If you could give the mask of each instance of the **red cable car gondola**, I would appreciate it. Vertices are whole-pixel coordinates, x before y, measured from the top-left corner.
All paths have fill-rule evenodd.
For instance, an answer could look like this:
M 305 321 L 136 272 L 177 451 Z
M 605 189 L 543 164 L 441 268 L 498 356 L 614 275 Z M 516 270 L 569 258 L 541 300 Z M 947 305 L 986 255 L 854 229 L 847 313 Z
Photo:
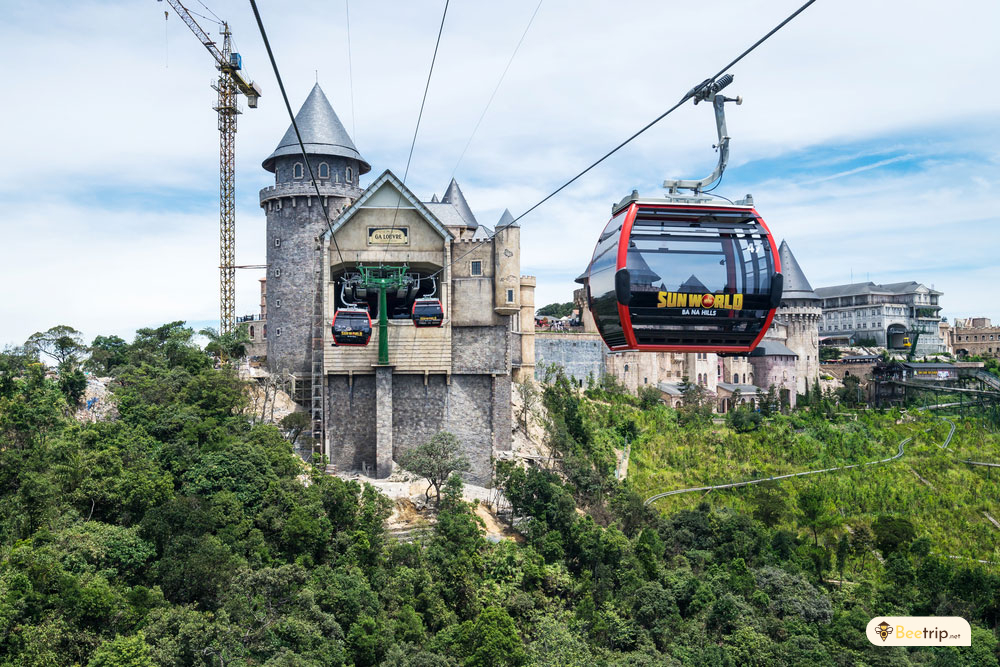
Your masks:
M 372 330 L 371 317 L 366 309 L 356 308 L 341 308 L 336 311 L 332 325 L 333 345 L 338 346 L 366 346 L 371 338 Z
M 444 316 L 442 305 L 440 300 L 435 298 L 419 298 L 414 300 L 411 310 L 411 318 L 415 327 L 442 327 Z
M 754 349 L 766 333 L 781 299 L 783 281 L 777 249 L 769 230 L 753 206 L 752 197 L 733 203 L 720 203 L 706 196 L 705 188 L 720 179 L 727 163 L 730 139 L 725 120 L 724 105 L 728 102 L 742 103 L 742 98 L 727 98 L 719 92 L 734 80 L 729 74 L 703 82 L 687 93 L 683 100 L 712 102 L 718 134 L 718 164 L 712 174 L 700 180 L 665 180 L 668 198 L 641 200 L 636 192 L 613 207 L 612 218 L 598 240 L 588 271 L 582 278 L 586 283 L 589 305 L 602 338 L 611 350 L 735 353 L 747 353 Z M 678 190 L 692 190 L 692 195 L 679 195 Z
M 760 342 L 771 322 L 781 297 L 782 280 L 777 250 L 768 228 L 750 202 L 720 204 L 693 197 L 684 202 L 668 199 L 640 200 L 636 195 L 619 203 L 596 246 L 587 275 L 588 300 L 600 334 L 611 350 L 737 353 L 748 353 Z

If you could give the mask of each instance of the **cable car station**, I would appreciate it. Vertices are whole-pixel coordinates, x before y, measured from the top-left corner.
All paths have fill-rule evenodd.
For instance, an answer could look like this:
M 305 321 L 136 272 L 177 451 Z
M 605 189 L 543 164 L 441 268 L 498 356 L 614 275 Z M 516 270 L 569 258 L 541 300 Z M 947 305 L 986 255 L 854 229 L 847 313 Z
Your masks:
M 422 202 L 393 172 L 385 170 L 363 191 L 357 178 L 370 170 L 317 84 L 295 118 L 311 164 L 305 165 L 292 127 L 262 166 L 275 174 L 275 185 L 261 190 L 261 205 L 267 216 L 268 277 L 266 285 L 267 361 L 270 372 L 292 374 L 311 399 L 314 432 L 331 464 L 343 472 L 357 471 L 381 478 L 390 475 L 397 454 L 426 441 L 443 429 L 457 435 L 472 465 L 469 480 L 484 484 L 490 477 L 490 457 L 511 448 L 511 376 L 519 373 L 534 374 L 530 331 L 520 334 L 522 320 L 534 321 L 534 279 L 520 276 L 520 229 L 506 211 L 493 229 L 480 224 L 454 179 L 441 197 Z

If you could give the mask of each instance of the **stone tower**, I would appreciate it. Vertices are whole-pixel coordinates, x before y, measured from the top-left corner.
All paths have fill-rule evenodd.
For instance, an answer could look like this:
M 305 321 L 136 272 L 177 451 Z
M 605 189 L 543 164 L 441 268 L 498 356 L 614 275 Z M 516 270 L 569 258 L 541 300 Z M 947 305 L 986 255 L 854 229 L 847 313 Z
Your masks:
M 296 122 L 310 163 L 306 166 L 294 127 L 290 126 L 274 151 L 262 164 L 263 168 L 275 174 L 275 185 L 260 190 L 260 205 L 266 212 L 267 277 L 266 310 L 268 316 L 267 355 L 269 369 L 273 372 L 289 372 L 305 378 L 310 372 L 311 330 L 317 286 L 324 277 L 319 275 L 321 254 L 317 240 L 328 227 L 323 208 L 323 203 L 332 221 L 362 193 L 358 178 L 372 169 L 361 156 L 319 85 L 315 84 L 296 116 Z M 318 185 L 319 199 L 310 177 L 310 167 Z
M 784 288 L 780 305 L 775 314 L 775 322 L 785 325 L 787 331 L 786 346 L 798 355 L 795 362 L 796 391 L 801 394 L 805 393 L 807 387 L 812 388 L 819 375 L 818 325 L 822 315 L 821 300 L 814 292 L 786 241 L 782 241 L 779 250 L 780 263 L 784 277 Z

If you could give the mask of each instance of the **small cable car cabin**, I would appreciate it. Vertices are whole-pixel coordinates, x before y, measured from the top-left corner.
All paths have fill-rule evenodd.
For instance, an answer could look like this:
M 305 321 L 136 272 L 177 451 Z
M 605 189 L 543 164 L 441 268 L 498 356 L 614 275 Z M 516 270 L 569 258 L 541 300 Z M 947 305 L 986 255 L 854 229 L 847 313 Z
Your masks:
M 362 308 L 341 308 L 336 311 L 332 325 L 333 345 L 338 346 L 366 346 L 369 342 L 372 332 L 371 318 L 367 310 Z
M 414 300 L 411 312 L 412 321 L 415 327 L 441 327 L 444 320 L 444 314 L 441 301 L 435 298 L 418 298 Z
M 749 201 L 717 203 L 696 196 L 680 202 L 675 199 L 640 199 L 636 195 L 619 202 L 598 241 L 587 274 L 587 298 L 600 335 L 611 350 L 737 353 L 753 351 L 770 325 L 781 297 L 782 287 L 778 253 L 767 226 Z

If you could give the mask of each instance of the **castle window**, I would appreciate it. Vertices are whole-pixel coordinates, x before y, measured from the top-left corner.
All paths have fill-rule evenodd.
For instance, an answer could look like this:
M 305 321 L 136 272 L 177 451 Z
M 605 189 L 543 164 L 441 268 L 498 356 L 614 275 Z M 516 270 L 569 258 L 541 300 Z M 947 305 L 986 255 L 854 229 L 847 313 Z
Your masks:
M 319 174 L 319 178 L 324 179 L 329 179 L 329 165 L 325 162 L 320 164 L 318 170 Z
M 276 328 L 276 336 L 279 337 L 281 336 L 281 331 L 282 331 L 280 327 Z
M 262 328 L 262 339 L 266 340 L 267 338 L 267 327 L 265 323 Z
M 346 172 L 346 182 L 353 184 L 353 171 L 351 167 L 347 167 Z
M 275 238 L 274 241 L 274 246 L 276 247 L 280 247 L 281 243 L 281 241 L 279 238 Z
M 480 276 L 483 274 L 482 269 L 482 260 L 474 260 L 470 262 L 470 274 L 473 276 Z
M 276 308 L 280 308 L 282 304 L 281 301 L 281 299 L 276 299 L 275 302 L 275 306 Z
M 506 292 L 507 303 L 513 303 L 514 301 L 514 290 L 512 289 L 507 289 Z
M 249 327 L 248 334 L 249 332 L 249 337 L 252 341 L 255 337 L 255 329 L 253 325 L 250 325 Z
M 276 278 L 281 276 L 281 269 L 279 268 L 275 268 L 273 273 Z
M 293 170 L 293 178 L 298 179 L 303 178 L 303 163 L 295 163 Z

